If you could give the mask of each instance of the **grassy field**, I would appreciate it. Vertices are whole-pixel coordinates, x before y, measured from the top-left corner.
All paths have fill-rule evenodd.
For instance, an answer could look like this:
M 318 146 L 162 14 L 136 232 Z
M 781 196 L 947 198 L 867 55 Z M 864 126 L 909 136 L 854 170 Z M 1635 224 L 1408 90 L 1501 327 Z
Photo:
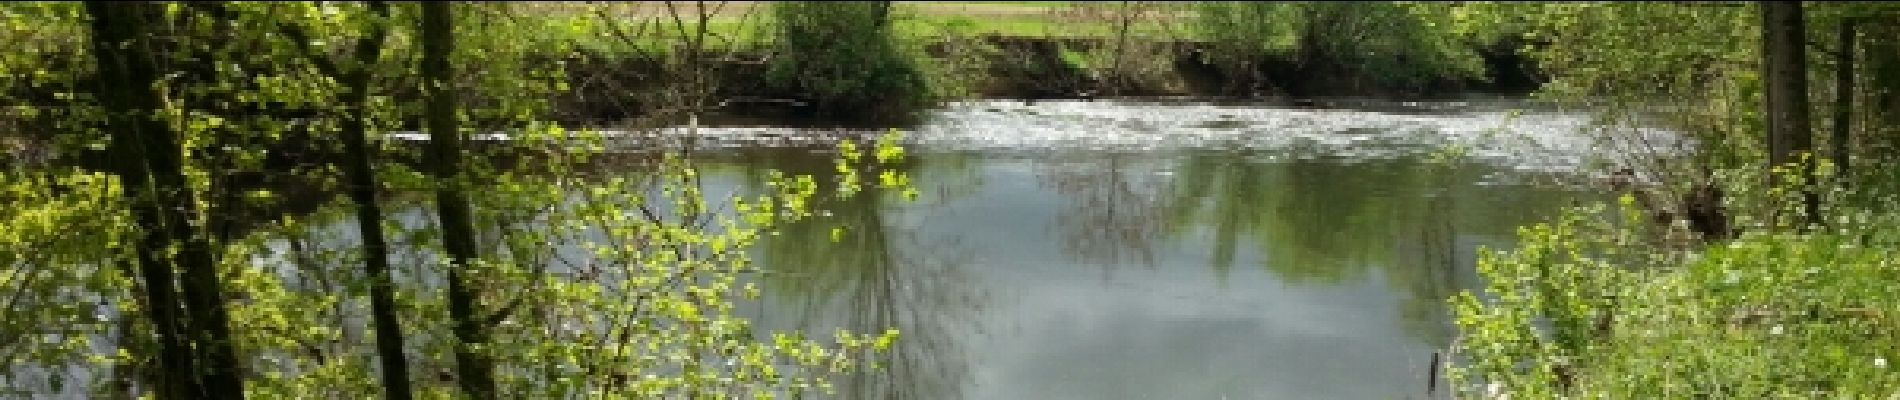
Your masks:
M 949 27 L 965 33 L 1042 37 L 1110 37 L 1116 35 L 1124 16 L 1128 17 L 1130 36 L 1181 38 L 1188 34 L 1180 25 L 1191 14 L 1179 3 L 1150 4 L 1141 9 L 1125 10 L 1117 3 L 1060 2 L 899 2 L 899 23 L 927 27 Z M 905 33 L 928 35 L 932 32 L 919 30 Z
M 901 37 L 923 40 L 950 35 L 991 35 L 1037 37 L 1117 37 L 1123 13 L 1118 3 L 1098 3 L 1051 1 L 983 1 L 955 2 L 901 1 L 894 4 L 893 23 Z M 562 2 L 531 2 L 527 6 L 529 16 L 544 17 L 552 27 L 597 24 L 609 21 L 618 27 L 616 34 L 579 40 L 604 45 L 608 41 L 629 40 L 656 46 L 677 43 L 680 36 L 695 31 L 704 11 L 713 47 L 751 47 L 765 44 L 769 40 L 772 18 L 768 3 L 754 1 L 707 2 L 705 11 L 698 8 L 691 2 L 643 2 L 611 3 L 606 5 L 584 6 Z M 1180 25 L 1191 12 L 1179 6 L 1163 4 L 1141 10 L 1129 19 L 1129 34 L 1134 37 L 1176 39 L 1187 38 L 1192 34 Z

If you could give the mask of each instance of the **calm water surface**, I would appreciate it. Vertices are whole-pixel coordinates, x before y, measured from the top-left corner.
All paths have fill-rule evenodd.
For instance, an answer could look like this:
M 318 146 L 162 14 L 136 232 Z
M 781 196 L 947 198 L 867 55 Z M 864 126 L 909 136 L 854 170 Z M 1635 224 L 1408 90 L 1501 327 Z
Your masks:
M 744 311 L 766 327 L 827 333 L 840 326 L 869 332 L 896 326 L 904 335 L 883 368 L 842 381 L 840 397 L 855 399 L 1361 399 L 1424 398 L 1430 356 L 1454 335 L 1443 299 L 1478 282 L 1472 267 L 1479 247 L 1510 247 L 1515 227 L 1536 221 L 1584 194 L 1530 183 L 1579 164 L 1591 146 L 1576 132 L 1584 117 L 1547 111 L 1513 112 L 1510 102 L 1413 104 L 1326 110 L 1193 103 L 997 101 L 953 104 L 910 131 L 908 174 L 923 195 L 914 200 L 877 192 L 819 205 L 831 215 L 789 227 L 756 250 L 767 274 L 764 301 Z M 728 149 L 711 153 L 710 182 L 742 190 L 767 168 L 825 176 L 834 155 L 794 139 L 823 133 L 766 127 L 705 129 L 707 137 L 731 139 Z M 834 226 L 848 230 L 838 243 L 827 240 Z
M 741 311 L 770 329 L 803 329 L 826 338 L 838 327 L 871 333 L 895 326 L 903 336 L 880 368 L 844 378 L 838 397 L 848 399 L 1388 399 L 1425 397 L 1429 360 L 1454 334 L 1443 299 L 1478 283 L 1473 266 L 1480 247 L 1510 247 L 1515 227 L 1536 221 L 1588 194 L 1532 183 L 1574 170 L 1596 150 L 1581 132 L 1586 116 L 1545 110 L 1519 111 L 1512 101 L 1416 103 L 1322 109 L 1170 102 L 1053 102 L 984 101 L 948 105 L 908 131 L 906 171 L 922 196 L 907 200 L 891 192 L 869 191 L 848 199 L 829 197 L 816 205 L 824 216 L 792 225 L 755 248 L 765 297 Z M 834 152 L 819 139 L 836 133 L 780 127 L 720 127 L 699 129 L 707 195 L 761 190 L 767 169 L 830 178 Z M 427 225 L 427 209 L 403 205 L 393 217 L 412 227 Z M 355 227 L 341 220 L 320 230 L 349 246 Z M 847 232 L 833 242 L 833 228 Z

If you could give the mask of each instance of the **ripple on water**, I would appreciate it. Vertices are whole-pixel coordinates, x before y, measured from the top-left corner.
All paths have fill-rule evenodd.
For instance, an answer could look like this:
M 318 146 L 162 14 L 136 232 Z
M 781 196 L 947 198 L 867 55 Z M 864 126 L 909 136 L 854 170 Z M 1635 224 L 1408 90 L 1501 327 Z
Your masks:
M 1006 155 L 1030 155 L 1054 152 L 1099 151 L 1236 150 L 1282 153 L 1287 159 L 1334 158 L 1350 161 L 1415 156 L 1457 148 L 1477 162 L 1530 171 L 1573 171 L 1601 149 L 1587 132 L 1592 118 L 1589 114 L 1542 111 L 1513 112 L 1511 104 L 1476 105 L 1460 102 L 1408 102 L 1381 109 L 1321 109 L 1191 102 L 1113 101 L 1039 101 L 987 100 L 953 103 L 931 113 L 905 137 L 907 142 L 925 151 L 972 151 Z M 700 127 L 703 147 L 772 146 L 805 146 L 833 140 L 837 131 L 770 127 Z M 1660 129 L 1638 130 L 1643 139 L 1668 148 L 1689 145 L 1681 136 Z

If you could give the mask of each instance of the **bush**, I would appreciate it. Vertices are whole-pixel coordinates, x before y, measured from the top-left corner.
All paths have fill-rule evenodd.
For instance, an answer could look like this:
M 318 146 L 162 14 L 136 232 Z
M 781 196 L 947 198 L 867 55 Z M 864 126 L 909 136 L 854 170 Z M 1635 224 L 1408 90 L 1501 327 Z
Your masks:
M 1484 396 L 1507 392 L 1515 398 L 1768 398 L 1773 397 L 1882 398 L 1900 393 L 1900 374 L 1892 374 L 1890 363 L 1900 360 L 1900 324 L 1893 319 L 1900 308 L 1900 263 L 1895 248 L 1900 242 L 1900 214 L 1852 207 L 1834 208 L 1833 228 L 1809 233 L 1762 230 L 1697 251 L 1658 251 L 1640 213 L 1604 218 L 1606 208 L 1600 206 L 1569 211 L 1556 222 L 1521 229 L 1519 249 L 1484 254 L 1478 265 L 1487 282 L 1480 293 L 1464 293 L 1452 300 L 1460 331 L 1460 362 L 1451 375 L 1461 394 Z
M 1474 47 L 1464 41 L 1450 20 L 1440 20 L 1450 13 L 1447 5 L 1426 3 L 1361 2 L 1204 2 L 1199 8 L 1199 32 L 1214 43 L 1212 62 L 1236 74 L 1253 73 L 1263 61 L 1276 57 L 1291 57 L 1300 64 L 1299 74 L 1306 77 L 1315 73 L 1342 73 L 1355 78 L 1367 78 L 1383 88 L 1416 91 L 1438 82 L 1470 80 L 1484 76 L 1484 66 Z
M 920 106 L 930 97 L 925 76 L 897 44 L 891 28 L 889 2 L 847 2 L 791 1 L 772 3 L 777 23 L 776 55 L 767 73 L 768 81 L 780 90 L 788 91 L 811 102 L 818 116 L 831 118 L 886 117 L 895 114 L 906 114 Z

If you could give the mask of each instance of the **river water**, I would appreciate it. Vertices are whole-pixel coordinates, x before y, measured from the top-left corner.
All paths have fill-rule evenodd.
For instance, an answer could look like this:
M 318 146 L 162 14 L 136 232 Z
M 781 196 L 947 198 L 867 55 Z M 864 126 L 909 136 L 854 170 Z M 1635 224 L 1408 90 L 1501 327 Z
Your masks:
M 874 189 L 849 198 L 826 197 L 814 205 L 822 217 L 795 222 L 750 250 L 764 273 L 749 276 L 764 288 L 761 300 L 741 305 L 740 312 L 766 329 L 803 330 L 824 338 L 840 327 L 868 333 L 896 327 L 903 335 L 877 368 L 841 378 L 837 397 L 847 399 L 1362 399 L 1427 398 L 1433 356 L 1455 337 L 1444 299 L 1480 284 L 1473 267 L 1481 248 L 1509 248 L 1516 228 L 1549 217 L 1564 205 L 1598 196 L 1544 181 L 1575 181 L 1573 173 L 1601 151 L 1585 132 L 1588 115 L 1531 107 L 1519 100 L 1478 100 L 1416 103 L 1341 102 L 1325 108 L 1173 101 L 980 101 L 948 104 L 903 131 L 908 160 L 900 166 L 920 195 L 913 199 Z M 768 169 L 832 180 L 836 131 L 806 128 L 731 125 L 693 128 L 705 194 L 759 191 Z M 335 237 L 334 252 L 352 251 L 354 225 L 340 215 L 312 232 Z M 392 208 L 392 217 L 410 229 L 428 225 L 429 212 L 412 198 Z M 1644 143 L 1670 143 L 1671 135 L 1650 131 Z M 398 260 L 403 266 L 430 264 L 427 254 Z M 69 381 L 91 382 L 93 373 L 80 370 Z M 367 340 L 347 332 L 338 347 Z M 427 272 L 408 278 L 440 283 Z M 75 386 L 44 393 L 80 394 Z
M 1591 154 L 1583 115 L 1527 109 L 1512 101 L 1402 103 L 1319 109 L 1237 104 L 1123 101 L 984 101 L 948 105 L 908 130 L 908 173 L 922 195 L 913 200 L 876 192 L 818 205 L 831 216 L 793 225 L 755 251 L 767 275 L 763 302 L 744 311 L 765 327 L 827 334 L 839 326 L 868 332 L 896 326 L 904 336 L 880 368 L 841 381 L 839 397 L 854 399 L 1355 399 L 1426 398 L 1431 358 L 1455 335 L 1443 300 L 1478 283 L 1473 264 L 1481 247 L 1509 248 L 1516 227 L 1537 221 L 1587 194 L 1534 182 L 1577 168 Z M 739 182 L 768 170 L 825 175 L 835 155 L 797 139 L 825 132 L 773 127 L 701 128 L 725 149 L 709 153 L 708 182 Z M 834 226 L 849 232 L 835 242 L 827 239 Z

